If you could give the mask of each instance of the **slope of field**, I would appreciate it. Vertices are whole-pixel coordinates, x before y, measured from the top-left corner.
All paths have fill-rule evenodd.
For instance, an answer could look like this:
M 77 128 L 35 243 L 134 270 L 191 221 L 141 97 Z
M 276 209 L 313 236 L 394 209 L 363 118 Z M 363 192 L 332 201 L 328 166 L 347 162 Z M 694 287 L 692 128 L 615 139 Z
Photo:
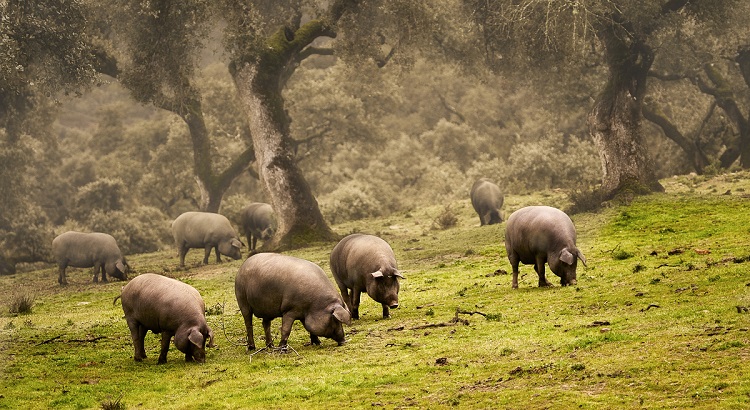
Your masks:
M 202 251 L 190 251 L 187 270 L 179 270 L 174 250 L 128 257 L 137 273 L 154 272 L 183 280 L 202 292 L 218 347 L 208 351 L 205 365 L 187 363 L 173 346 L 166 365 L 157 365 L 159 336 L 147 336 L 147 360 L 134 363 L 132 345 L 120 304 L 111 303 L 124 283 L 93 284 L 88 270 L 70 269 L 68 288 L 57 286 L 55 266 L 0 278 L 0 408 L 145 408 L 151 409 L 238 408 L 469 408 L 750 408 L 750 273 L 750 173 L 736 173 L 714 177 L 677 177 L 663 181 L 668 192 L 635 199 L 631 204 L 573 216 L 589 267 L 579 266 L 578 286 L 539 288 L 532 266 L 522 266 L 519 290 L 512 290 L 503 241 L 504 224 L 481 227 L 467 199 L 450 205 L 459 221 L 454 228 L 436 229 L 435 219 L 444 209 L 443 204 L 385 218 L 352 222 L 333 227 L 339 233 L 364 232 L 378 235 L 390 242 L 407 279 L 402 282 L 400 306 L 387 321 L 380 318 L 381 307 L 364 295 L 360 310 L 362 318 L 346 329 L 348 342 L 341 347 L 324 338 L 322 346 L 308 346 L 309 338 L 300 324 L 295 324 L 289 343 L 294 350 L 288 354 L 265 350 L 249 354 L 244 347 L 244 326 L 234 298 L 233 281 L 242 260 L 201 266 Z M 504 214 L 531 204 L 567 205 L 563 192 L 507 197 Z M 332 242 L 288 252 L 320 264 L 329 275 L 328 260 Z M 7 306 L 21 294 L 35 297 L 33 313 L 11 316 Z M 260 321 L 256 321 L 256 339 L 262 332 Z M 279 319 L 272 324 L 278 340 Z

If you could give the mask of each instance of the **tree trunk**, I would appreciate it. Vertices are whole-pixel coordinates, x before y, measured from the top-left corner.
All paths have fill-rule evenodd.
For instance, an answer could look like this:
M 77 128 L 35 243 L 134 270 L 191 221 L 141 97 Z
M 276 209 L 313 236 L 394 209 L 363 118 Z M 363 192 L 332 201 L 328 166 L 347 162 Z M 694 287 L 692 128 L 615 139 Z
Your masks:
M 604 45 L 605 59 L 610 73 L 605 89 L 598 98 L 588 118 L 589 127 L 594 141 L 599 151 L 602 164 L 602 188 L 606 197 L 614 197 L 621 193 L 642 194 L 663 190 L 654 173 L 649 161 L 646 148 L 643 141 L 641 125 L 642 113 L 642 98 L 645 93 L 646 75 L 653 60 L 653 53 L 645 44 L 634 39 L 622 30 L 618 31 L 615 25 L 606 25 L 599 30 L 597 35 Z
M 648 120 L 659 126 L 662 130 L 665 136 L 677 144 L 686 154 L 697 174 L 704 174 L 704 168 L 710 164 L 710 161 L 697 142 L 688 138 L 680 132 L 674 124 L 669 120 L 660 107 L 643 105 L 642 110 L 644 117 Z
M 743 114 L 735 98 L 733 87 L 713 64 L 705 64 L 703 68 L 706 75 L 713 85 L 709 85 L 700 77 L 696 76 L 693 80 L 700 90 L 705 93 L 713 96 L 718 106 L 724 110 L 728 117 L 736 127 L 739 137 L 733 146 L 728 146 L 726 151 L 722 156 L 721 161 L 723 167 L 729 167 L 739 156 L 741 168 L 750 168 L 750 122 L 747 117 Z M 750 56 L 742 57 L 745 54 L 740 54 L 737 60 L 739 64 L 741 73 L 747 82 L 750 77 Z
M 333 240 L 337 238 L 325 221 L 309 186 L 294 159 L 289 131 L 289 119 L 285 110 L 281 92 L 291 70 L 289 65 L 294 64 L 295 48 L 282 30 L 270 41 L 271 46 L 258 54 L 255 59 L 232 63 L 230 69 L 241 101 L 248 116 L 258 168 L 258 174 L 269 197 L 278 219 L 278 229 L 273 239 L 264 243 L 262 250 L 277 250 L 297 247 L 316 240 Z
M 180 109 L 176 111 L 188 126 L 193 149 L 194 168 L 195 178 L 201 195 L 199 206 L 200 211 L 218 213 L 223 196 L 237 177 L 252 163 L 255 158 L 253 148 L 248 148 L 235 159 L 229 167 L 219 174 L 214 173 L 212 163 L 210 138 L 203 115 L 202 106 L 199 100 L 191 100 L 179 105 Z

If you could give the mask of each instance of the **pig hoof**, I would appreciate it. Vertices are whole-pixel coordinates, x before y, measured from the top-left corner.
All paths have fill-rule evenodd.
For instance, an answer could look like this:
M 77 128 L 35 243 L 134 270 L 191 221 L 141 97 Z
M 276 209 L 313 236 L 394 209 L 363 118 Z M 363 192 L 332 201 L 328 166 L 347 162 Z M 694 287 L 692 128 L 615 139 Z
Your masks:
M 256 346 L 254 345 L 248 345 L 248 349 L 246 350 L 251 351 L 252 351 L 256 350 Z

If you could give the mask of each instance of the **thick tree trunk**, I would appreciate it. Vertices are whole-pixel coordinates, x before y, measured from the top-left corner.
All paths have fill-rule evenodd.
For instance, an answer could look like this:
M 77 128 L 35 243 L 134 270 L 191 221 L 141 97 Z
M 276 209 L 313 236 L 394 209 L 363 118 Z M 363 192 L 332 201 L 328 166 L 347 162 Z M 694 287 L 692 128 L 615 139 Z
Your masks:
M 259 176 L 267 192 L 278 219 L 278 229 L 273 239 L 264 243 L 263 250 L 277 250 L 297 247 L 313 241 L 324 240 L 335 240 L 336 236 L 326 223 L 308 184 L 294 160 L 291 149 L 288 120 L 284 107 L 279 85 L 283 74 L 277 67 L 265 66 L 261 63 L 245 63 L 231 70 L 240 98 L 249 118 L 258 169 Z
M 605 89 L 598 98 L 588 118 L 589 127 L 594 141 L 599 151 L 602 164 L 602 188 L 606 197 L 614 197 L 621 193 L 640 194 L 663 190 L 651 166 L 643 140 L 641 127 L 642 111 L 642 98 L 645 93 L 646 75 L 654 58 L 649 48 L 644 44 L 636 41 L 621 31 L 616 31 L 616 26 L 607 26 L 601 28 L 597 34 L 604 45 L 605 57 L 609 71 L 609 77 Z

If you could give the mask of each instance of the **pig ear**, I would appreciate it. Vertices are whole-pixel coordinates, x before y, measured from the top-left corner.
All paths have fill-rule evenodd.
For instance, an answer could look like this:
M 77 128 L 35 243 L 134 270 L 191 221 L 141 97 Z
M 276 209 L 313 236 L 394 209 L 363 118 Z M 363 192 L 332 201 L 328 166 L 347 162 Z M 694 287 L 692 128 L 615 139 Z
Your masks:
M 124 273 L 126 272 L 126 268 L 123 262 L 119 261 L 116 264 L 116 270 L 117 268 L 120 272 Z
M 566 248 L 561 251 L 560 258 L 561 261 L 568 265 L 572 265 L 575 260 L 575 256 Z
M 577 254 L 579 259 L 581 260 L 585 267 L 586 266 L 587 268 L 587 265 L 585 257 L 583 253 L 579 250 L 577 250 Z
M 203 347 L 204 338 L 202 334 L 195 328 L 194 328 L 189 331 L 188 338 L 188 340 L 193 344 L 199 347 Z
M 235 238 L 236 239 L 232 239 L 231 244 L 234 247 L 238 248 L 238 249 L 242 247 L 243 245 L 243 243 L 239 240 Z
M 351 325 L 351 315 L 349 311 L 341 305 L 337 305 L 334 309 L 332 314 L 338 321 L 347 325 Z
M 381 278 L 383 277 L 383 273 L 382 272 L 378 270 L 379 271 L 372 272 L 371 275 L 376 278 Z
M 396 271 L 394 274 L 394 276 L 396 276 L 402 279 L 406 279 L 405 278 L 401 272 L 400 271 Z

